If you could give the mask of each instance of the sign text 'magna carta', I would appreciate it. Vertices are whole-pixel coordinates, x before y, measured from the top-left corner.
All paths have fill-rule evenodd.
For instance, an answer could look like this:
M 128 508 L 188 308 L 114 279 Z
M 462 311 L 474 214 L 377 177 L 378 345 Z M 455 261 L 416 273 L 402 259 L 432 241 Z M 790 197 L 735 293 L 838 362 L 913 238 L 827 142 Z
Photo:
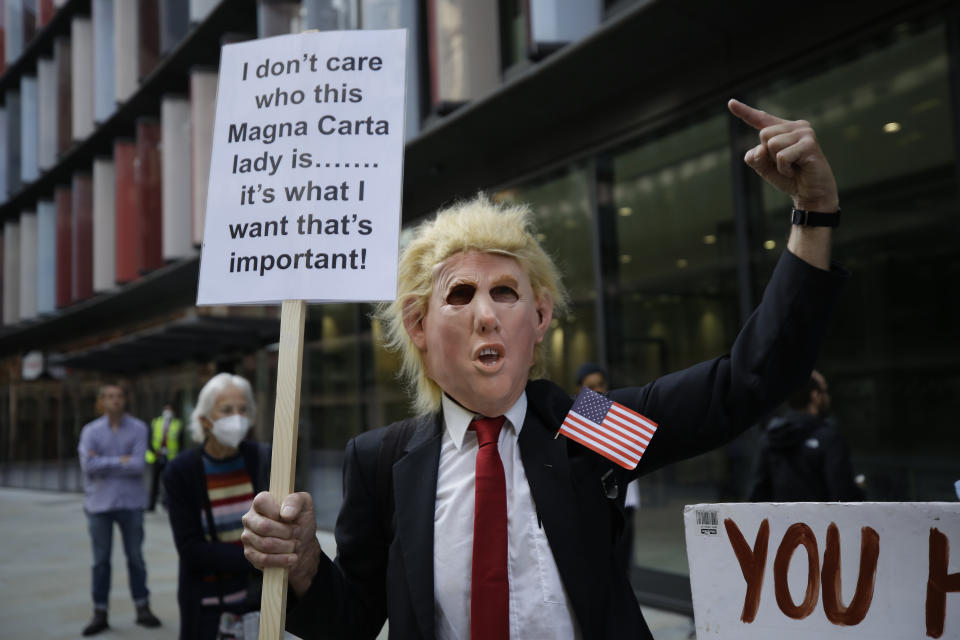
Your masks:
M 688 506 L 685 511 L 685 528 L 698 638 L 777 639 L 865 637 L 886 639 L 960 637 L 960 552 L 955 552 L 951 565 L 950 542 L 960 543 L 960 503 L 787 503 L 779 504 L 721 504 Z
M 222 54 L 197 304 L 260 303 L 287 300 L 328 301 L 386 301 L 395 298 L 401 194 L 406 31 L 312 32 L 226 45 Z

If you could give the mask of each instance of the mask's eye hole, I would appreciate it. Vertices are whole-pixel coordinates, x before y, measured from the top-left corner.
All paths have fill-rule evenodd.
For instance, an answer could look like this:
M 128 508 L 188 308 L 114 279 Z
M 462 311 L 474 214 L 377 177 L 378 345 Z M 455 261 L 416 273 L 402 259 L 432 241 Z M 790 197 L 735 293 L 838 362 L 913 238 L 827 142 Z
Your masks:
M 498 302 L 516 302 L 519 298 L 518 293 L 513 288 L 503 285 L 492 288 L 491 297 Z
M 446 298 L 447 304 L 454 305 L 464 305 L 469 303 L 472 299 L 475 293 L 476 289 L 473 285 L 465 284 L 461 284 L 455 286 L 448 294 Z

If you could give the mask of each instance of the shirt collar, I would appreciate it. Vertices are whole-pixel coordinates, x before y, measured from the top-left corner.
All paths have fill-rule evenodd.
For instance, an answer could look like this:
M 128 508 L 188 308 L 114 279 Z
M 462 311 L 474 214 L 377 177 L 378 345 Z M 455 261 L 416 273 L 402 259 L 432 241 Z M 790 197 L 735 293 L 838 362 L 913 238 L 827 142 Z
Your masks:
M 480 415 L 468 410 L 444 393 L 442 397 L 442 408 L 445 428 L 457 449 L 461 448 L 471 420 Z M 525 390 L 515 403 L 505 414 L 508 422 L 512 425 L 517 436 L 521 431 L 527 408 L 527 400 Z

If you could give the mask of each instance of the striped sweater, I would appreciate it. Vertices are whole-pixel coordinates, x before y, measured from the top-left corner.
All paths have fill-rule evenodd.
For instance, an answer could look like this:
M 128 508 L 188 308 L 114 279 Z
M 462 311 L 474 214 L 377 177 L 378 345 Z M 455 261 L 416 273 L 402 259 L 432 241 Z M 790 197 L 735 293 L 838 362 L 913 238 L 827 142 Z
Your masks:
M 241 517 L 250 509 L 254 495 L 254 490 L 250 476 L 240 455 L 221 460 L 217 460 L 204 454 L 203 459 L 207 490 L 211 505 L 217 541 L 240 544 L 240 538 L 243 528 Z M 201 515 L 205 534 L 211 538 L 207 517 L 205 513 Z

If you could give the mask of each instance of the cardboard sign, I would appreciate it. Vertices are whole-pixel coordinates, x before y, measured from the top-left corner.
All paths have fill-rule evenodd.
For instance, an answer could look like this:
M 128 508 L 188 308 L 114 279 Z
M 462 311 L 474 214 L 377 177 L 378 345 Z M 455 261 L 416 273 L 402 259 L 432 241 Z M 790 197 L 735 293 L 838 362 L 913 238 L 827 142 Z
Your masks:
M 392 301 L 396 292 L 404 132 L 405 30 L 308 32 L 227 45 L 222 50 L 197 305 L 290 301 Z
M 749 503 L 740 504 L 704 504 L 685 506 L 684 517 L 697 638 L 787 640 L 869 638 L 873 640 L 894 640 L 932 638 L 960 638 L 960 503 Z

